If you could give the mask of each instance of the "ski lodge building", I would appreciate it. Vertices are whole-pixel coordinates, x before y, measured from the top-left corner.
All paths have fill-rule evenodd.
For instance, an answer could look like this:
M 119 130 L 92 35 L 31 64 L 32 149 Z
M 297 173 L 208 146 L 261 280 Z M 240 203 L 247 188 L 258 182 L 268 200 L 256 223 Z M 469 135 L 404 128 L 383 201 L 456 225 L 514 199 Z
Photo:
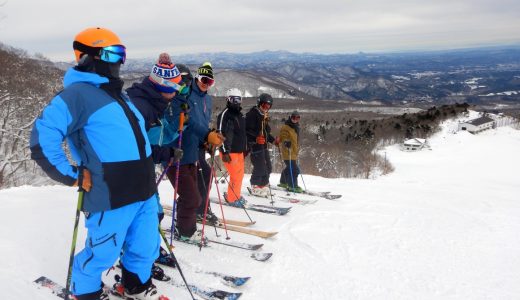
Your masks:
M 471 133 L 475 134 L 487 129 L 490 129 L 495 127 L 495 121 L 488 117 L 484 116 L 482 117 L 464 122 L 459 123 L 458 128 L 460 130 L 465 130 Z
M 414 139 L 405 140 L 401 146 L 401 150 L 406 151 L 416 151 L 421 150 L 425 148 L 429 148 L 429 144 L 427 143 L 426 139 L 412 138 Z

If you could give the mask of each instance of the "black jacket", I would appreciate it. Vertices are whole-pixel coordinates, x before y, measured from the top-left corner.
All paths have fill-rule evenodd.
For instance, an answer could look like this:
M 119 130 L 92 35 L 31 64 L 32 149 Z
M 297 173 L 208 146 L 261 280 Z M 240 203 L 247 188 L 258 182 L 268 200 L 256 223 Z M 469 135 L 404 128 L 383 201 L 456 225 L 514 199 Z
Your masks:
M 246 121 L 243 115 L 240 110 L 234 107 L 227 106 L 218 116 L 217 119 L 217 129 L 224 135 L 225 139 L 223 145 L 220 149 L 221 152 L 226 153 L 240 153 L 245 152 L 247 148 L 246 129 Z
M 246 126 L 247 142 L 253 152 L 254 151 L 267 147 L 267 144 L 262 145 L 256 144 L 256 138 L 262 134 L 265 138 L 268 143 L 273 143 L 275 139 L 271 134 L 271 129 L 268 123 L 268 118 L 266 118 L 264 113 L 262 113 L 258 107 L 254 105 L 246 115 Z
M 170 104 L 155 88 L 153 84 L 147 76 L 139 83 L 135 83 L 129 88 L 126 91 L 132 102 L 142 115 L 145 121 L 145 128 L 147 132 L 153 127 L 161 125 L 160 121 L 164 116 L 165 110 Z M 155 145 L 151 145 L 152 149 L 152 156 L 154 163 L 168 162 L 172 154 L 171 147 Z

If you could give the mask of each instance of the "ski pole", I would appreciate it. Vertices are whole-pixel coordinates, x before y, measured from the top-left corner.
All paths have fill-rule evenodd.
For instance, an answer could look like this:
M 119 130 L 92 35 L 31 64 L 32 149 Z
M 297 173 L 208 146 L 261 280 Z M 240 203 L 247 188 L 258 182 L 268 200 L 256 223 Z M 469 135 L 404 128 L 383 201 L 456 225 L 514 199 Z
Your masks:
M 271 199 L 270 203 L 273 207 L 274 206 L 274 202 L 275 203 L 273 198 L 273 194 L 271 188 L 269 180 L 268 182 L 269 194 Z M 269 158 L 269 164 L 270 162 L 269 149 L 270 148 L 266 148 L 267 152 L 267 156 L 264 155 L 266 160 Z M 268 174 L 268 178 L 269 176 L 271 174 Z M 272 166 L 271 164 L 271 168 L 272 170 Z M 267 146 L 269 147 L 269 145 Z M 266 162 L 267 164 L 267 161 Z
M 193 300 L 195 300 L 195 299 L 189 286 L 183 273 L 179 263 L 174 254 L 171 247 L 173 246 L 169 245 L 168 246 L 168 242 L 164 234 L 163 230 L 159 226 L 158 230 L 165 244 L 168 249 L 170 256 L 174 262 L 174 263 L 178 270 L 185 284 L 185 285 L 189 292 Z M 175 234 L 173 233 L 175 232 L 171 232 L 171 235 Z
M 165 175 L 169 169 L 173 164 L 173 157 L 172 157 L 165 168 L 164 169 L 156 183 L 156 186 L 160 186 L 159 185 Z
M 293 193 L 295 193 L 294 176 L 292 168 L 292 157 L 291 148 L 288 148 L 289 154 L 289 167 L 291 179 L 293 191 Z
M 199 246 L 199 250 L 200 252 L 202 248 L 202 244 L 204 240 L 204 232 L 206 220 L 207 210 L 208 210 L 210 193 L 211 189 L 211 185 L 209 185 L 207 191 L 205 202 L 204 216 L 203 219 L 201 233 L 201 241 Z M 215 148 L 211 148 L 211 163 L 210 184 L 213 179 L 214 171 L 214 164 Z
M 218 181 L 215 180 L 215 184 L 216 186 L 219 203 L 221 209 L 221 213 L 223 218 L 224 223 L 224 227 L 226 235 L 226 240 L 229 240 L 230 238 L 228 234 L 227 225 L 225 219 L 224 213 L 223 211 L 222 202 L 219 190 Z M 212 167 L 213 176 L 216 180 L 215 172 L 214 168 Z M 214 165 L 214 160 L 213 163 Z M 209 197 L 208 198 L 209 200 Z
M 178 161 L 177 164 L 176 174 L 175 178 L 174 195 L 173 202 L 172 221 L 171 230 L 172 234 L 170 237 L 170 246 L 172 246 L 173 242 L 173 237 L 175 230 L 175 217 L 176 211 L 177 195 L 179 178 L 180 166 L 180 161 Z M 179 125 L 178 129 L 179 135 L 178 147 L 180 150 L 182 146 L 183 128 L 184 123 L 185 119 L 185 112 L 181 110 L 179 117 Z
M 302 173 L 300 171 L 300 176 L 302 180 L 302 182 L 304 186 L 305 191 L 307 191 L 307 190 L 303 177 Z
M 227 179 L 228 174 L 227 170 L 223 172 L 222 171 L 219 167 L 220 171 L 223 173 L 222 174 L 218 181 L 221 183 L 225 183 L 225 179 Z
M 204 192 L 204 195 L 208 194 L 207 193 L 207 187 L 204 176 L 201 164 L 198 161 L 198 170 L 200 175 L 203 188 Z M 219 235 L 217 231 L 216 226 L 214 223 L 213 226 L 214 227 L 216 236 L 219 237 Z M 210 184 L 212 183 L 207 183 Z M 205 215 L 204 217 L 206 217 Z
M 245 208 L 246 207 L 242 207 L 242 208 L 250 221 L 254 223 L 255 223 L 250 216 Z M 238 199 L 238 197 L 232 186 L 231 185 L 231 190 L 234 194 L 236 198 L 237 197 Z M 226 176 L 225 179 L 225 183 L 226 181 L 229 187 L 230 185 L 230 183 Z M 217 163 L 217 167 L 218 167 L 220 172 L 222 172 L 222 170 L 218 164 Z
M 71 248 L 69 259 L 69 263 L 66 281 L 66 285 L 64 299 L 69 299 L 72 271 L 74 257 L 77 237 L 78 227 L 80 217 L 80 213 L 83 205 L 84 194 L 84 190 L 82 186 L 83 180 L 83 173 L 84 167 L 80 165 L 79 169 L 78 182 L 78 193 L 79 191 L 78 198 L 75 219 Z

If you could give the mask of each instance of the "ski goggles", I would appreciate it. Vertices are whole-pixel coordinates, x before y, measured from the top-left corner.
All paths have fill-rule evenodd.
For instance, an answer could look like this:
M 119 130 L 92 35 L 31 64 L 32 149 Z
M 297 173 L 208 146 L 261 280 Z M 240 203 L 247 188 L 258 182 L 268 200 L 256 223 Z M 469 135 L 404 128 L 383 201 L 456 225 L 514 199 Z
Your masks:
M 296 120 L 300 120 L 300 116 L 298 115 L 294 115 L 290 117 L 292 118 L 290 119 Z
M 240 96 L 228 96 L 227 101 L 233 104 L 241 104 L 242 100 L 242 97 Z
M 173 92 L 177 92 L 182 94 L 183 91 L 187 88 L 185 84 L 178 84 L 174 82 L 163 78 L 157 77 L 153 79 L 160 79 L 157 83 L 163 86 L 173 89 L 172 93 Z
M 206 76 L 200 75 L 198 75 L 197 78 L 200 82 L 204 84 L 209 86 L 213 86 L 215 82 L 216 81 L 212 78 Z
M 126 48 L 122 45 L 112 45 L 114 46 L 109 46 L 105 47 L 100 50 L 99 55 L 101 60 L 110 63 L 114 63 L 121 62 L 123 65 L 126 59 Z
M 271 108 L 271 104 L 270 104 L 266 102 L 262 103 L 259 105 L 265 110 L 269 110 Z

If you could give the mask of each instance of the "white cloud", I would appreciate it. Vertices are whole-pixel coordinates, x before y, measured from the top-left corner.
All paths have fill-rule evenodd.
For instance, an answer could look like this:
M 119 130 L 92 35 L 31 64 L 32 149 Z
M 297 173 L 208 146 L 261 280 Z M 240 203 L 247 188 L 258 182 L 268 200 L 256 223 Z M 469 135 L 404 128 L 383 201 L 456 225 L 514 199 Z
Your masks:
M 193 52 L 214 52 L 218 51 L 241 52 L 282 49 L 297 52 L 346 52 L 452 48 L 497 43 L 520 42 L 520 1 L 504 0 L 466 0 L 452 1 L 442 0 L 432 1 L 406 0 L 402 1 L 372 0 L 361 1 L 337 0 L 310 1 L 306 0 L 262 1 L 219 0 L 192 1 L 142 0 L 117 1 L 95 0 L 84 2 L 65 0 L 9 0 L 0 10 L 7 17 L 0 21 L 0 40 L 10 45 L 45 54 L 53 59 L 72 60 L 72 51 L 67 54 L 75 34 L 86 27 L 99 26 L 110 28 L 118 34 L 129 49 L 129 57 L 155 56 L 159 51 L 182 54 Z

